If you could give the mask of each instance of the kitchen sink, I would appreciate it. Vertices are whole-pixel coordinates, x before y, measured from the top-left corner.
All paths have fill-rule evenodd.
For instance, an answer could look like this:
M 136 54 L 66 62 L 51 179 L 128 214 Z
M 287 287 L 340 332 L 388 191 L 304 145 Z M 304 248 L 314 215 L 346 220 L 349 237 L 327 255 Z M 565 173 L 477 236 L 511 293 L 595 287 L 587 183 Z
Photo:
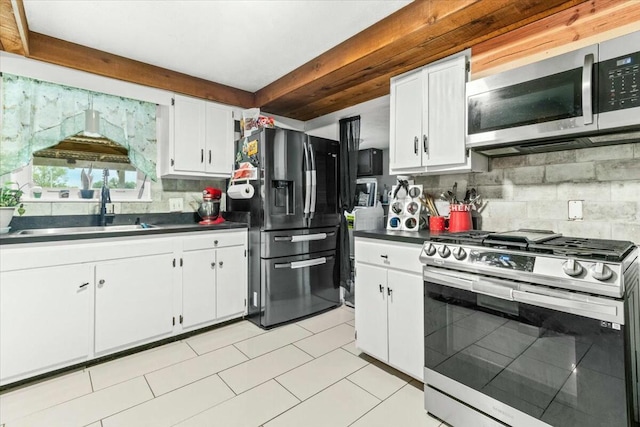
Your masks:
M 120 232 L 142 230 L 153 228 L 157 228 L 157 226 L 146 224 L 134 224 L 132 225 L 123 225 L 101 226 L 72 227 L 56 228 L 29 229 L 21 230 L 15 233 L 17 235 L 44 235 L 67 234 L 92 233 L 111 232 Z

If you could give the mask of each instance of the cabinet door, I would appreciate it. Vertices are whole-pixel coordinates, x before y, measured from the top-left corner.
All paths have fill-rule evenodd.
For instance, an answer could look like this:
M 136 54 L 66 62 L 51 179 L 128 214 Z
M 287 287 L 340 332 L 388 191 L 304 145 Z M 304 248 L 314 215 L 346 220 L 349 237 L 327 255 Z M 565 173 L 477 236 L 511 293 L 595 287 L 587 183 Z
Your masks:
M 423 380 L 424 362 L 424 336 L 423 291 L 424 287 L 422 275 L 389 270 L 388 275 L 388 331 L 389 363 L 419 379 Z
M 96 264 L 95 327 L 95 352 L 115 351 L 170 335 L 173 329 L 173 254 L 162 254 L 161 255 L 145 256 Z
M 2 273 L 0 288 L 0 385 L 14 380 L 80 362 L 88 358 L 90 347 L 90 336 L 93 272 L 92 267 L 85 264 L 40 268 Z
M 203 172 L 205 169 L 205 101 L 187 97 L 175 95 L 174 116 L 174 132 L 173 157 L 175 162 L 174 167 L 175 170 L 191 172 Z
M 421 147 L 422 129 L 422 83 L 421 72 L 416 72 L 393 82 L 391 90 L 391 128 L 390 151 L 390 169 L 421 167 L 422 163 L 422 151 Z
M 459 57 L 425 69 L 425 101 L 425 116 L 423 122 L 426 129 L 424 131 L 427 136 L 425 158 L 424 164 L 428 167 L 465 164 L 466 160 L 465 135 L 465 80 L 466 66 L 464 57 Z
M 216 296 L 217 318 L 221 319 L 230 317 L 234 315 L 242 315 L 245 311 L 248 287 L 247 280 L 247 260 L 244 246 L 236 246 L 217 250 L 217 266 L 216 281 L 217 287 Z
M 216 291 L 215 274 L 217 266 L 216 263 L 216 250 L 212 249 L 205 249 L 201 250 L 185 251 L 183 255 L 182 280 L 182 304 L 183 328 L 189 328 L 201 324 L 212 321 L 216 319 Z
M 230 175 L 232 171 L 234 141 L 233 130 L 233 119 L 231 110 L 212 103 L 206 103 L 205 130 L 205 146 L 206 150 L 205 155 L 205 172 L 215 174 L 223 174 Z
M 387 291 L 386 287 L 387 277 L 387 269 L 356 263 L 355 294 L 355 314 L 357 338 L 357 347 L 372 356 L 383 361 L 388 361 L 387 322 Z

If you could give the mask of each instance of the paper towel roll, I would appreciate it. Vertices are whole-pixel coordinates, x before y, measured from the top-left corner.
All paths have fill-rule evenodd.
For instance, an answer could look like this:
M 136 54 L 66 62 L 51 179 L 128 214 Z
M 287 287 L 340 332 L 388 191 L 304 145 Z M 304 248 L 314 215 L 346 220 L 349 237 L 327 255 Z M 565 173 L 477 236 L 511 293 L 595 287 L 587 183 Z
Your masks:
M 253 197 L 254 193 L 254 189 L 252 185 L 248 184 L 237 184 L 233 185 L 228 189 L 227 194 L 230 198 L 235 199 L 249 199 Z

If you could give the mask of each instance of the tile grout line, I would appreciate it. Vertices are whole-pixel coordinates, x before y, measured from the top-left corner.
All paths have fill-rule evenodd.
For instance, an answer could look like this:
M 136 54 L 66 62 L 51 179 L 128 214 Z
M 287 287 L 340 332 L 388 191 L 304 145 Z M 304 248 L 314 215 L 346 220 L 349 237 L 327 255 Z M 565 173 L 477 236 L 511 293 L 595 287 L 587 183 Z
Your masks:
M 381 402 L 378 403 L 381 403 L 385 401 L 387 399 L 382 399 L 372 393 L 363 387 L 351 380 L 347 377 L 343 378 L 356 386 L 375 398 Z M 356 372 L 353 373 L 349 375 L 352 375 Z M 360 370 L 356 371 L 357 372 Z
M 153 389 L 149 383 L 148 379 L 147 379 L 146 375 L 142 375 L 149 389 L 153 396 L 153 398 L 152 400 L 158 397 L 153 390 Z
M 386 401 L 396 394 L 400 392 L 403 388 L 409 385 L 411 383 L 407 383 L 401 387 L 386 398 L 367 411 L 361 416 L 348 426 L 352 426 L 362 418 Z M 348 379 L 349 378 L 345 378 L 349 381 L 353 383 L 354 382 Z M 355 385 L 359 387 L 358 385 L 354 383 Z
M 93 391 L 100 391 L 115 385 L 121 384 L 125 382 L 139 377 L 140 376 L 145 376 L 148 374 L 156 372 L 169 367 L 174 366 L 180 363 L 200 357 L 190 346 L 189 348 L 195 355 L 182 360 L 177 361 L 150 371 L 145 372 L 140 375 L 125 379 L 121 381 L 99 389 Z M 104 363 L 111 363 L 117 361 L 121 359 L 115 359 Z M 96 367 L 103 366 L 99 364 L 94 366 Z M 163 345 L 157 348 L 162 349 Z M 133 355 L 140 354 L 141 353 L 137 353 Z M 93 389 L 93 383 L 92 386 Z M 172 344 L 174 343 L 169 343 Z M 169 348 L 171 347 L 166 347 Z

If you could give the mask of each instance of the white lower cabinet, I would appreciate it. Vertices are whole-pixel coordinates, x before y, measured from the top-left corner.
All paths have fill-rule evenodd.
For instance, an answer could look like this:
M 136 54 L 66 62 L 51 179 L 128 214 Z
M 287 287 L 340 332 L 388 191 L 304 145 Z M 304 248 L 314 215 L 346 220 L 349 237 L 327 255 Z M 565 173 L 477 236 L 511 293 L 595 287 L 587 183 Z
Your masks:
M 0 245 L 0 386 L 72 365 L 245 315 L 247 292 L 247 229 L 237 229 L 176 234 L 43 243 Z
M 418 259 L 421 246 L 356 238 L 355 249 L 356 270 L 355 289 L 356 346 L 364 352 L 422 381 L 424 368 L 424 339 L 423 308 L 424 288 L 422 274 L 422 267 Z
M 0 384 L 8 383 L 26 376 L 38 375 L 44 372 L 87 360 L 89 356 L 90 346 L 90 334 L 92 326 L 91 311 L 93 300 L 93 268 L 89 265 L 67 265 L 62 266 L 10 271 L 1 275 L 0 288 Z
M 217 254 L 216 281 L 217 285 L 216 292 L 216 311 L 218 319 L 226 319 L 245 314 L 247 309 L 248 276 L 247 275 L 247 252 L 244 246 L 234 246 L 232 247 L 218 249 Z
M 212 249 L 186 251 L 183 253 L 182 270 L 182 312 L 180 320 L 184 329 L 191 329 L 196 326 L 211 322 L 216 319 L 216 284 L 215 278 L 216 256 L 216 250 Z
M 95 354 L 115 351 L 170 336 L 173 330 L 173 253 L 148 256 L 142 256 L 131 259 L 116 260 L 97 264 L 95 268 L 96 276 L 95 305 Z
M 180 262 L 182 269 L 182 312 L 179 317 L 184 331 L 232 318 L 241 316 L 246 313 L 247 282 L 247 259 L 246 232 L 230 232 L 222 236 L 195 236 L 184 240 L 182 256 Z

